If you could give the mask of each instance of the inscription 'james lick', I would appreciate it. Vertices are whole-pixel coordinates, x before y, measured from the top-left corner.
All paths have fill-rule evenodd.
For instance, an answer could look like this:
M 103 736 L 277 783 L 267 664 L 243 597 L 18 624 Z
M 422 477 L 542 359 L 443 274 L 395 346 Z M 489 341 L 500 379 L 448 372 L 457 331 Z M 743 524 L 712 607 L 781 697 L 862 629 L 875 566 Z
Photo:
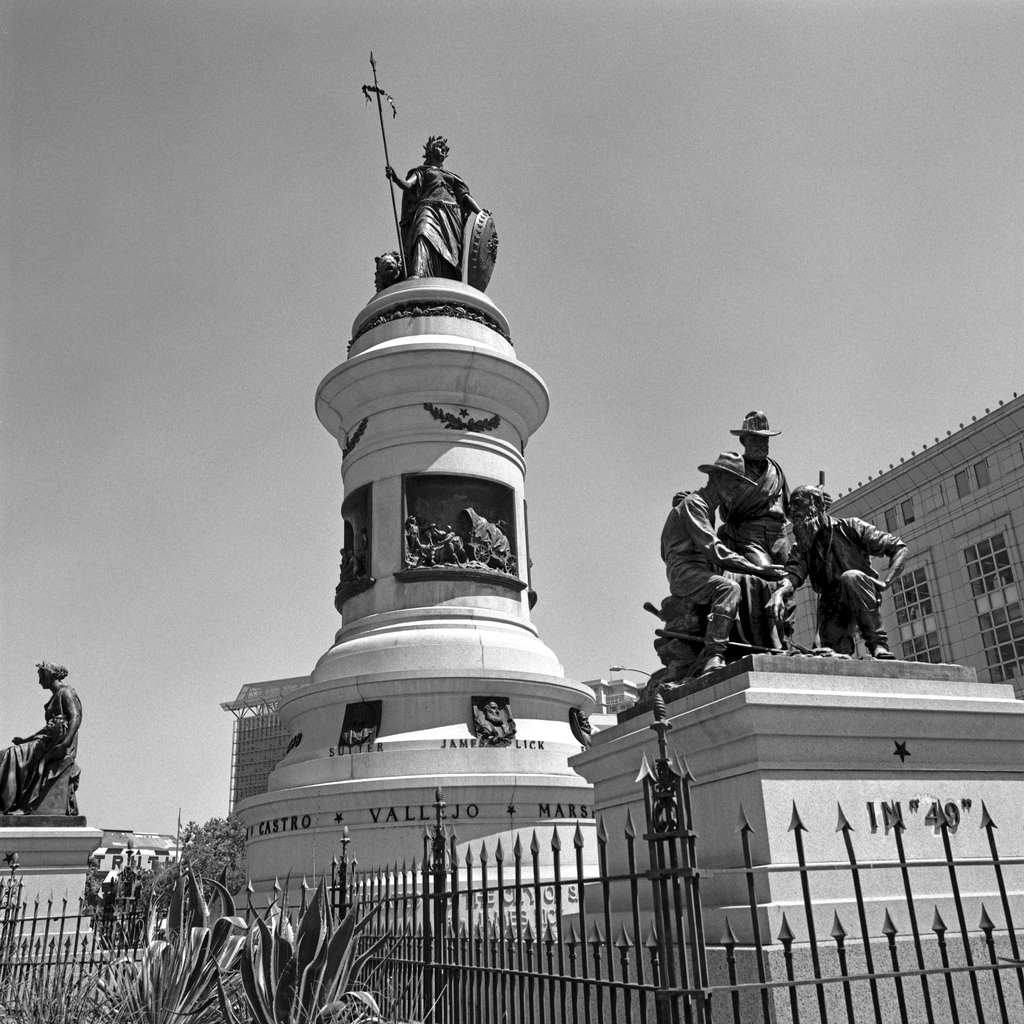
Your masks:
M 485 746 L 485 744 L 478 744 L 477 738 L 462 738 L 458 739 L 442 739 L 440 749 L 463 749 L 474 748 L 478 746 Z M 503 749 L 545 750 L 544 741 L 528 740 L 514 740 L 514 747 L 507 747 Z

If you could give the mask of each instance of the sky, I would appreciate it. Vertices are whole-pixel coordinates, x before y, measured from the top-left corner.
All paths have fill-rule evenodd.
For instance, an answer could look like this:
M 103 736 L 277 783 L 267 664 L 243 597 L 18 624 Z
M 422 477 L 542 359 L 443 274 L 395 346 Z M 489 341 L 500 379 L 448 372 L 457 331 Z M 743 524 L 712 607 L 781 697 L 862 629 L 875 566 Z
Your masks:
M 399 114 L 387 123 L 389 155 L 400 172 L 418 164 L 428 134 L 449 137 L 449 165 L 494 216 L 502 244 L 488 294 L 509 319 L 517 355 L 543 376 L 552 410 L 526 451 L 536 625 L 572 679 L 606 678 L 613 663 L 654 671 L 653 620 L 641 607 L 667 594 L 658 538 L 674 492 L 702 484 L 696 466 L 738 445 L 729 432 L 756 408 L 782 433 L 771 446 L 793 485 L 825 475 L 837 495 L 1022 388 L 1021 324 L 1024 265 L 1024 6 L 1018 3 L 862 2 L 312 2 L 305 0 L 2 0 L 0 13 L 0 743 L 42 724 L 35 661 L 64 663 L 83 702 L 81 808 L 98 827 L 173 832 L 177 816 L 201 821 L 227 812 L 232 718 L 218 706 L 247 682 L 308 674 L 341 625 L 333 604 L 342 536 L 340 450 L 313 415 L 314 388 L 344 358 L 353 319 L 373 295 L 373 256 L 396 246 L 377 112 L 363 101 L 371 48 Z

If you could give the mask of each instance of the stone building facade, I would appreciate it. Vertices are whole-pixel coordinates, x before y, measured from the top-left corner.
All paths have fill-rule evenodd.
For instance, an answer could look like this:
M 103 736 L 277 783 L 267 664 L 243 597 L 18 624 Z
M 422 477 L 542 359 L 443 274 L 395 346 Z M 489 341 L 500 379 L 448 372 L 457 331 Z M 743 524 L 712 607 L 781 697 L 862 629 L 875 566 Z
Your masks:
M 837 518 L 859 517 L 903 538 L 911 551 L 905 573 L 883 600 L 883 617 L 894 655 L 905 660 L 964 664 L 976 668 L 980 682 L 1012 682 L 1018 697 L 1024 698 L 1024 471 L 1024 396 L 1014 398 L 929 444 L 835 500 L 830 513 Z M 814 634 L 815 596 L 807 586 L 798 592 L 797 641 L 808 644 Z

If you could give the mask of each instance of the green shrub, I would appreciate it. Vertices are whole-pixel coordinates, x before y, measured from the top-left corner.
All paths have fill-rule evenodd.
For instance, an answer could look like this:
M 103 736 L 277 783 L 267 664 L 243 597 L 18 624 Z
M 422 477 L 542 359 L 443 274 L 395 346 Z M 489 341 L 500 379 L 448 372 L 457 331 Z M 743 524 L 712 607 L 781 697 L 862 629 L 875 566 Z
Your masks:
M 98 1002 L 97 993 L 97 980 L 94 974 L 83 973 L 83 969 L 71 962 L 44 969 L 41 967 L 21 979 L 7 979 L 0 994 L 0 1024 L 86 1024 L 96 1019 Z
M 148 931 L 149 941 L 138 956 L 124 956 L 108 966 L 99 982 L 104 1018 L 118 1024 L 209 1024 L 220 1019 L 220 999 L 235 989 L 235 968 L 245 940 L 245 921 L 236 915 L 233 900 L 222 882 L 213 882 L 222 911 L 214 916 L 204 897 L 199 880 L 190 866 L 174 887 L 169 904 L 164 938 L 157 938 L 159 927 L 155 907 L 151 910 Z
M 250 927 L 240 961 L 240 972 L 244 997 L 255 1024 L 337 1024 L 378 1019 L 379 1011 L 376 1002 L 368 992 L 350 990 L 367 961 L 385 943 L 385 937 L 378 938 L 362 955 L 356 956 L 356 938 L 369 922 L 372 912 L 360 918 L 353 907 L 335 929 L 328 911 L 324 885 L 321 881 L 295 932 L 284 912 L 274 903 L 267 915 L 268 920 L 258 919 Z M 229 1024 L 237 1024 L 237 1018 L 222 985 L 222 1011 Z

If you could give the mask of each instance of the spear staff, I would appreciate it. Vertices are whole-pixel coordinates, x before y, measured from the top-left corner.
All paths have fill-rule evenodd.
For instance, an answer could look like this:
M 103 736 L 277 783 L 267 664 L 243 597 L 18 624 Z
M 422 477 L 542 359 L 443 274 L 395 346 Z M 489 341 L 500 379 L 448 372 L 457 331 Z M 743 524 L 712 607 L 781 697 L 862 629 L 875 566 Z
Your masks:
M 376 95 L 386 165 L 390 166 L 382 108 L 382 96 L 386 97 L 391 107 L 394 118 L 397 114 L 393 98 L 382 90 L 378 84 L 375 59 L 371 50 L 370 61 L 373 72 L 374 86 L 363 85 L 362 91 L 368 103 L 370 101 L 370 92 Z M 389 179 L 389 183 L 394 219 L 398 241 L 398 249 L 402 265 L 403 279 L 408 277 L 405 254 L 400 230 L 394 191 L 394 184 Z

